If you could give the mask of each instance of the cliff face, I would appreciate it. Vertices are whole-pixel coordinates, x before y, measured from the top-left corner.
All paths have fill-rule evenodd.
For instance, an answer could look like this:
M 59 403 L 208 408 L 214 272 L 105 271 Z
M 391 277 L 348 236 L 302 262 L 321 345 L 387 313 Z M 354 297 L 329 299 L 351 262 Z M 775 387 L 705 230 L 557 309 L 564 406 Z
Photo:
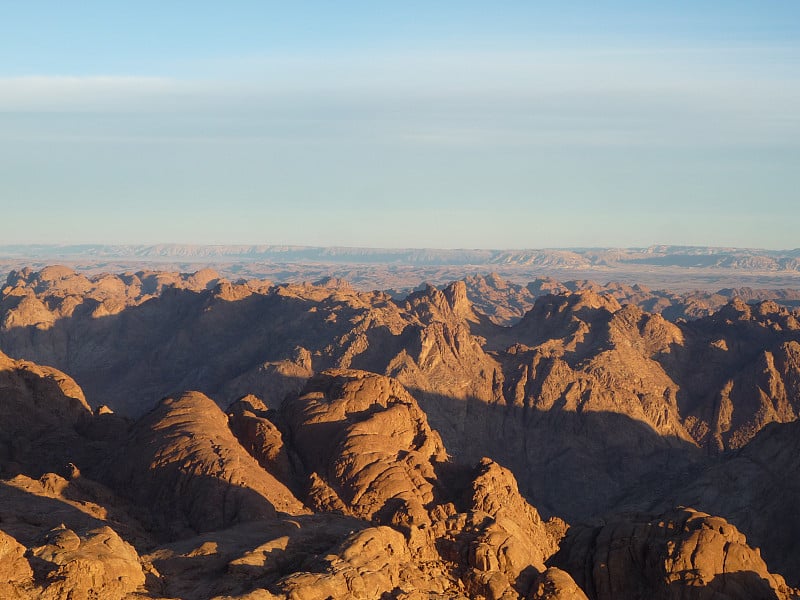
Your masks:
M 319 285 L 270 286 L 267 282 L 229 282 L 208 271 L 187 275 L 141 273 L 90 279 L 60 268 L 12 274 L 0 298 L 0 348 L 16 360 L 0 355 L 0 473 L 11 497 L 27 494 L 60 507 L 85 502 L 95 507 L 65 520 L 42 519 L 38 529 L 66 526 L 79 541 L 76 552 L 108 526 L 137 553 L 148 593 L 228 595 L 245 591 L 241 576 L 252 571 L 265 593 L 315 598 L 313 589 L 364 597 L 379 588 L 474 597 L 558 597 L 577 585 L 592 599 L 605 593 L 576 566 L 598 560 L 578 542 L 560 543 L 567 525 L 617 512 L 639 511 L 627 527 L 647 529 L 681 504 L 723 517 L 762 549 L 766 565 L 789 578 L 799 571 L 792 540 L 800 535 L 790 508 L 800 497 L 790 482 L 798 466 L 789 450 L 800 404 L 800 324 L 795 314 L 771 302 L 732 302 L 707 317 L 675 322 L 591 289 L 538 295 L 531 309 L 513 326 L 500 326 L 470 302 L 470 281 L 438 289 L 429 285 L 399 301 L 381 292 L 360 293 L 338 280 Z M 43 545 L 31 529 L 4 527 L 10 562 L 19 563 L 17 542 L 27 549 Z M 683 580 L 658 567 L 638 589 L 657 596 Z M 716 570 L 698 585 L 710 594 L 735 576 Z M 211 573 L 239 574 L 217 589 Z M 32 590 L 47 576 L 33 561 Z M 770 593 L 788 596 L 780 581 L 768 579 Z M 695 544 L 685 523 L 669 530 Z M 389 555 L 366 549 L 378 544 L 392 546 Z

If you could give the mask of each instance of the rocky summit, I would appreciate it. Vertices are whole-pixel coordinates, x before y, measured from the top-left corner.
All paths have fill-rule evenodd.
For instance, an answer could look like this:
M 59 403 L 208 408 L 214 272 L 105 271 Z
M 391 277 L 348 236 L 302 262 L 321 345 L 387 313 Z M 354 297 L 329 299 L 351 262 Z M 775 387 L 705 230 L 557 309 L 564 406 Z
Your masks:
M 673 294 L 632 286 L 537 280 L 521 286 L 494 275 L 471 276 L 445 286 L 421 285 L 409 294 L 359 290 L 340 279 L 300 284 L 227 278 L 212 270 L 181 274 L 152 271 L 89 275 L 54 266 L 13 271 L 0 291 L 0 599 L 101 599 L 296 600 L 329 599 L 688 599 L 800 599 L 800 459 L 800 313 L 757 294 Z

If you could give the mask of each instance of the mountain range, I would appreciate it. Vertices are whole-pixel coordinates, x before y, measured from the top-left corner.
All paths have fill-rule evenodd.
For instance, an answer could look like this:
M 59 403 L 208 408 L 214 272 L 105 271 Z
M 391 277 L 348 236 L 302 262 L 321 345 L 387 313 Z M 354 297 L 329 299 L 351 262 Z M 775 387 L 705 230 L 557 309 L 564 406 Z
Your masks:
M 141 270 L 115 274 L 83 273 L 61 266 L 10 271 L 0 298 L 0 573 L 9 574 L 2 597 L 39 598 L 503 598 L 794 598 L 800 596 L 799 488 L 800 328 L 797 291 L 733 287 L 715 293 L 654 291 L 642 285 L 535 279 L 522 285 L 495 274 L 471 275 L 444 285 L 416 285 L 412 292 L 359 290 L 343 279 L 329 278 L 310 284 L 227 277 L 210 268 L 188 273 Z M 648 249 L 632 256 L 671 257 L 669 249 Z M 590 250 L 575 254 L 592 261 L 603 252 Z
M 573 248 L 504 250 L 498 249 L 375 248 L 359 247 L 327 247 L 276 245 L 198 245 L 176 244 L 136 245 L 59 245 L 45 244 L 41 245 L 0 245 L 0 257 L 45 258 L 53 257 L 96 258 L 174 259 L 227 260 L 256 260 L 282 262 L 310 261 L 314 262 L 385 263 L 401 263 L 421 265 L 484 265 L 488 264 L 585 266 L 623 264 L 645 264 L 663 266 L 735 268 L 800 271 L 800 248 L 785 251 L 741 248 L 656 245 L 644 248 Z
M 563 281 L 580 279 L 648 286 L 682 292 L 740 287 L 771 289 L 800 287 L 800 249 L 782 251 L 734 248 L 667 246 L 653 246 L 645 248 L 578 248 L 521 250 L 314 247 L 302 246 L 161 244 L 154 245 L 0 245 L 0 276 L 27 266 L 39 269 L 55 264 L 63 264 L 86 274 L 134 271 L 143 269 L 192 272 L 210 265 L 228 279 L 268 279 L 283 283 L 298 283 L 330 277 L 345 279 L 359 290 L 392 290 L 405 295 L 424 280 L 440 286 L 470 274 L 487 275 L 494 273 L 514 283 L 525 284 L 539 277 L 551 277 Z

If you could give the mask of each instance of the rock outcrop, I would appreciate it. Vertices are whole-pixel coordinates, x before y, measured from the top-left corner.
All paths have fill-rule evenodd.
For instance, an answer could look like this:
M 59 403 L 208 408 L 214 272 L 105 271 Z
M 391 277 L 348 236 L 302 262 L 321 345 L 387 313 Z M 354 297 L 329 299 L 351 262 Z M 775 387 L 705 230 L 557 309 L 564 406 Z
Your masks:
M 386 377 L 361 371 L 333 369 L 311 379 L 300 396 L 287 402 L 283 409 L 293 443 L 309 474 L 313 474 L 311 496 L 321 508 L 343 507 L 348 513 L 363 519 L 408 526 L 430 523 L 427 509 L 434 501 L 435 464 L 446 460 L 446 455 L 438 434 L 431 430 L 417 403 L 399 383 Z
M 587 596 L 577 585 L 569 574 L 555 567 L 550 567 L 536 578 L 527 597 L 530 600 L 588 600 Z
M 780 576 L 770 573 L 758 550 L 748 546 L 744 535 L 723 519 L 689 509 L 679 509 L 662 515 L 635 515 L 617 517 L 598 527 L 573 527 L 565 539 L 559 552 L 553 559 L 554 564 L 571 574 L 590 597 L 599 600 L 626 598 L 631 600 L 683 598 L 687 599 L 780 600 L 796 597 Z
M 260 399 L 253 395 L 248 395 L 229 406 L 228 411 L 229 426 L 241 444 L 258 462 L 260 466 L 286 484 L 291 485 L 296 476 L 289 452 L 284 443 L 281 431 L 270 418 L 270 411 Z M 272 410 L 272 419 L 276 416 Z
M 31 561 L 35 561 L 44 590 L 42 596 L 43 600 L 57 600 L 69 598 L 106 598 L 110 600 L 120 600 L 144 585 L 145 577 L 135 549 L 123 541 L 109 526 L 78 533 L 64 527 L 60 527 L 47 533 L 39 545 L 31 549 Z
M 33 571 L 25 556 L 26 548 L 11 536 L 0 530 L 0 596 L 12 600 L 25 598 L 28 592 L 33 586 Z
M 290 576 L 281 582 L 279 588 L 293 600 L 325 600 L 329 598 L 355 599 L 362 598 L 379 598 L 385 594 L 390 594 L 397 598 L 428 597 L 432 594 L 443 594 L 451 591 L 452 581 L 442 573 L 437 577 L 414 560 L 403 534 L 385 525 L 366 529 L 353 535 L 327 557 L 320 573 L 300 573 Z
M 544 523 L 536 509 L 526 502 L 519 493 L 516 480 L 511 472 L 486 458 L 480 462 L 465 493 L 465 512 L 456 514 L 445 521 L 446 533 L 438 544 L 461 558 L 463 575 L 467 591 L 472 595 L 494 600 L 524 594 L 534 577 L 545 571 L 545 563 L 557 549 L 567 525 L 556 518 Z

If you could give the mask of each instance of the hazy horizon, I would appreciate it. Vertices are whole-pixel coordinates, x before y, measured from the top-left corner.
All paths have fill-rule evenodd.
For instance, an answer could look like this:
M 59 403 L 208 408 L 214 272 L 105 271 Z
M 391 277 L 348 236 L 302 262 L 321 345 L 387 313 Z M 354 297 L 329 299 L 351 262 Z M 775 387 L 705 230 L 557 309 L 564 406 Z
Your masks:
M 385 4 L 308 2 L 162 3 L 147 1 L 119 8 L 96 1 L 69 6 L 54 2 L 9 5 L 0 28 L 0 190 L 5 227 L 0 244 L 104 244 L 291 245 L 325 247 L 475 249 L 640 248 L 669 245 L 782 250 L 800 247 L 800 211 L 796 210 L 800 170 L 800 7 L 792 1 L 682 3 L 658 6 L 619 1 L 598 5 L 584 1 L 551 7 L 522 2 L 461 2 Z
M 414 246 L 408 245 L 323 244 L 247 242 L 236 241 L 211 243 L 195 242 L 158 241 L 150 242 L 108 242 L 88 240 L 80 240 L 72 242 L 52 242 L 48 241 L 38 242 L 4 242 L 0 243 L 0 248 L 17 247 L 50 247 L 54 248 L 103 247 L 116 248 L 191 247 L 226 248 L 253 248 L 258 247 L 281 248 L 345 249 L 362 250 L 387 250 L 391 251 L 412 250 L 457 251 L 559 251 L 579 250 L 583 251 L 596 250 L 644 250 L 656 248 L 728 250 L 779 252 L 790 252 L 800 250 L 800 245 L 793 247 L 778 247 L 655 243 L 625 246 L 618 245 L 528 246 L 465 246 L 425 245 Z
M 76 250 L 81 248 L 94 249 L 146 249 L 169 248 L 264 250 L 337 250 L 402 252 L 421 251 L 448 252 L 544 252 L 570 251 L 579 252 L 604 251 L 671 251 L 692 250 L 762 252 L 778 254 L 783 253 L 792 253 L 800 251 L 800 246 L 793 248 L 778 248 L 675 244 L 650 244 L 643 246 L 534 246 L 527 247 L 435 246 L 401 246 L 333 245 L 258 243 L 233 242 L 225 243 L 172 242 L 166 241 L 147 243 L 110 243 L 85 241 L 71 243 L 31 242 L 9 243 L 0 243 L 0 251 L 11 248 L 71 249 Z

